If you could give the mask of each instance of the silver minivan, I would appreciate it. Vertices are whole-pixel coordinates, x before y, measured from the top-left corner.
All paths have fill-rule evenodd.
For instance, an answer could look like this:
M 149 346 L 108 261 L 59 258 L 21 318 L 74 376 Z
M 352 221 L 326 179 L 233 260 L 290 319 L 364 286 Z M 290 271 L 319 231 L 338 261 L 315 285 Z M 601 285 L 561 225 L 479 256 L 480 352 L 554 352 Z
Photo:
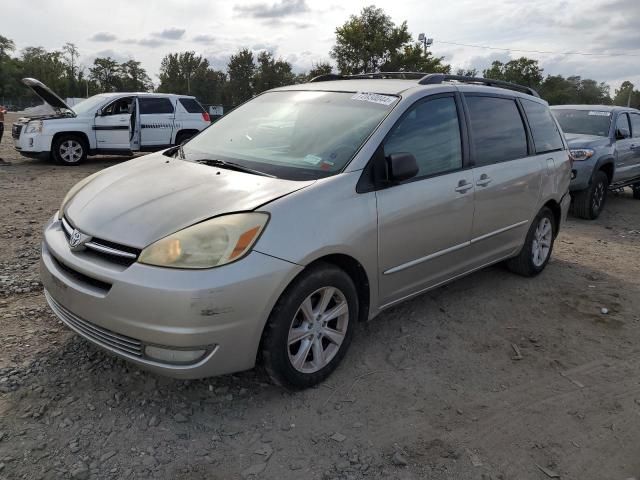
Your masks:
M 180 378 L 196 378 L 241 371 L 260 363 L 276 383 L 302 388 L 321 382 L 336 368 L 348 349 L 357 322 L 371 319 L 388 307 L 486 266 L 504 261 L 513 272 L 532 277 L 544 270 L 569 206 L 570 161 L 564 138 L 546 103 L 528 88 L 482 79 L 436 74 L 381 73 L 355 76 L 324 75 L 308 83 L 275 89 L 250 100 L 183 145 L 102 170 L 74 186 L 45 228 L 40 272 L 49 306 L 70 328 L 102 348 L 152 371 Z

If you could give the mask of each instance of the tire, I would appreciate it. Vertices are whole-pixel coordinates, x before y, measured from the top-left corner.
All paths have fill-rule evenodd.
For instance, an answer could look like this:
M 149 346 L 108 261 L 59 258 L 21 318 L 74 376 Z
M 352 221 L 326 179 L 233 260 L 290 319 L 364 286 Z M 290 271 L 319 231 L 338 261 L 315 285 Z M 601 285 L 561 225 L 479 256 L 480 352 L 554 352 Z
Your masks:
M 179 132 L 176 137 L 175 141 L 175 145 L 180 145 L 194 136 L 198 132 Z
M 549 208 L 543 207 L 532 222 L 526 237 L 524 246 L 518 255 L 510 259 L 506 263 L 507 267 L 514 273 L 527 277 L 532 277 L 537 275 L 543 271 L 547 264 L 551 256 L 556 234 L 556 223 L 554 215 Z M 545 240 L 546 247 L 542 244 L 541 240 Z M 536 256 L 536 251 L 538 253 L 545 256 Z
M 586 189 L 575 194 L 573 198 L 573 213 L 580 218 L 590 220 L 597 219 L 603 209 L 606 202 L 609 183 L 607 175 L 603 171 L 598 171 L 594 173 L 590 186 Z
M 354 283 L 344 271 L 331 264 L 319 263 L 301 274 L 285 291 L 276 304 L 267 322 L 261 344 L 262 364 L 272 381 L 277 384 L 295 389 L 308 388 L 317 384 L 329 376 L 342 360 L 352 340 L 354 327 L 358 317 L 358 296 Z M 340 313 L 326 322 L 319 316 L 320 310 L 329 316 L 333 313 Z
M 73 166 L 81 164 L 87 159 L 88 147 L 85 140 L 81 136 L 69 134 L 64 134 L 57 137 L 54 141 L 52 147 L 52 158 L 56 163 L 67 166 Z
M 640 183 L 637 183 L 632 186 L 633 194 L 633 198 L 639 200 L 640 200 Z

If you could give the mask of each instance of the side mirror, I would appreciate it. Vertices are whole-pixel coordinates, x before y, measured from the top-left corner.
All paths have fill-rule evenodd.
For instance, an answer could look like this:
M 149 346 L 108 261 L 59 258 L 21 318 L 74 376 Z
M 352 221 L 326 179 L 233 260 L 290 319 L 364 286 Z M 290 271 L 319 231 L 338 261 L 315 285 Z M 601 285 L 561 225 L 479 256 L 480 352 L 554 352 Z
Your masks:
M 620 128 L 616 129 L 616 138 L 617 140 L 621 140 L 626 139 L 631 137 L 631 135 L 628 129 L 624 128 Z
M 98 109 L 95 114 L 95 118 L 96 117 L 102 116 L 102 110 L 100 109 Z
M 412 153 L 401 152 L 399 153 L 393 153 L 386 157 L 387 169 L 389 180 L 396 182 L 401 182 L 410 179 L 417 175 L 419 168 L 415 157 Z

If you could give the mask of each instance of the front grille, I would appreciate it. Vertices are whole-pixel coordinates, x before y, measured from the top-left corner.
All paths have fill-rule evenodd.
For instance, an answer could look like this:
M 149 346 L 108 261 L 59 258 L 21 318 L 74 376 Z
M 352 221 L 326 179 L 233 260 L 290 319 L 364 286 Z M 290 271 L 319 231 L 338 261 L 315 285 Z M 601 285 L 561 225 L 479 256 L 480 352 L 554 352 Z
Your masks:
M 19 139 L 21 131 L 24 125 L 15 123 L 12 126 L 12 137 L 15 139 Z
M 128 266 L 135 263 L 140 253 L 139 249 L 122 245 L 102 239 L 93 238 L 88 242 L 83 245 L 93 253 L 112 262 Z M 68 220 L 63 217 L 62 222 L 63 230 L 68 241 L 75 229 Z
M 45 297 L 50 307 L 57 316 L 66 324 L 78 333 L 101 346 L 110 348 L 124 354 L 131 355 L 138 357 L 143 357 L 143 349 L 142 342 L 133 338 L 119 334 L 91 323 L 74 314 L 60 304 L 45 290 Z

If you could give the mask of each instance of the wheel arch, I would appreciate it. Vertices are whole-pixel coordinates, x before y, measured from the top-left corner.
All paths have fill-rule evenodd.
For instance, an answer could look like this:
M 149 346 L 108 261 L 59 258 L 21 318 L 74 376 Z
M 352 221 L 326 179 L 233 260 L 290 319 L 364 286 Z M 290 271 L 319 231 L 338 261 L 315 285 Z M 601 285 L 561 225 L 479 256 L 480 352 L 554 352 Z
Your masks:
M 173 144 L 177 144 L 177 140 L 181 134 L 191 134 L 192 136 L 197 134 L 201 131 L 194 128 L 184 128 L 177 131 L 173 139 Z
M 554 239 L 558 234 L 560 229 L 560 225 L 562 216 L 562 209 L 559 203 L 554 199 L 550 199 L 542 206 L 550 209 L 554 217 Z
M 90 141 L 88 135 L 82 131 L 71 130 L 67 131 L 58 132 L 53 135 L 52 140 L 51 148 L 53 149 L 53 147 L 58 138 L 65 135 L 74 135 L 80 137 L 84 142 L 87 149 L 87 154 L 89 154 L 91 147 Z
M 603 171 L 607 175 L 609 186 L 613 181 L 615 170 L 615 163 L 613 157 L 607 156 L 599 159 L 594 170 L 592 174 L 593 179 L 593 174 L 597 171 Z

